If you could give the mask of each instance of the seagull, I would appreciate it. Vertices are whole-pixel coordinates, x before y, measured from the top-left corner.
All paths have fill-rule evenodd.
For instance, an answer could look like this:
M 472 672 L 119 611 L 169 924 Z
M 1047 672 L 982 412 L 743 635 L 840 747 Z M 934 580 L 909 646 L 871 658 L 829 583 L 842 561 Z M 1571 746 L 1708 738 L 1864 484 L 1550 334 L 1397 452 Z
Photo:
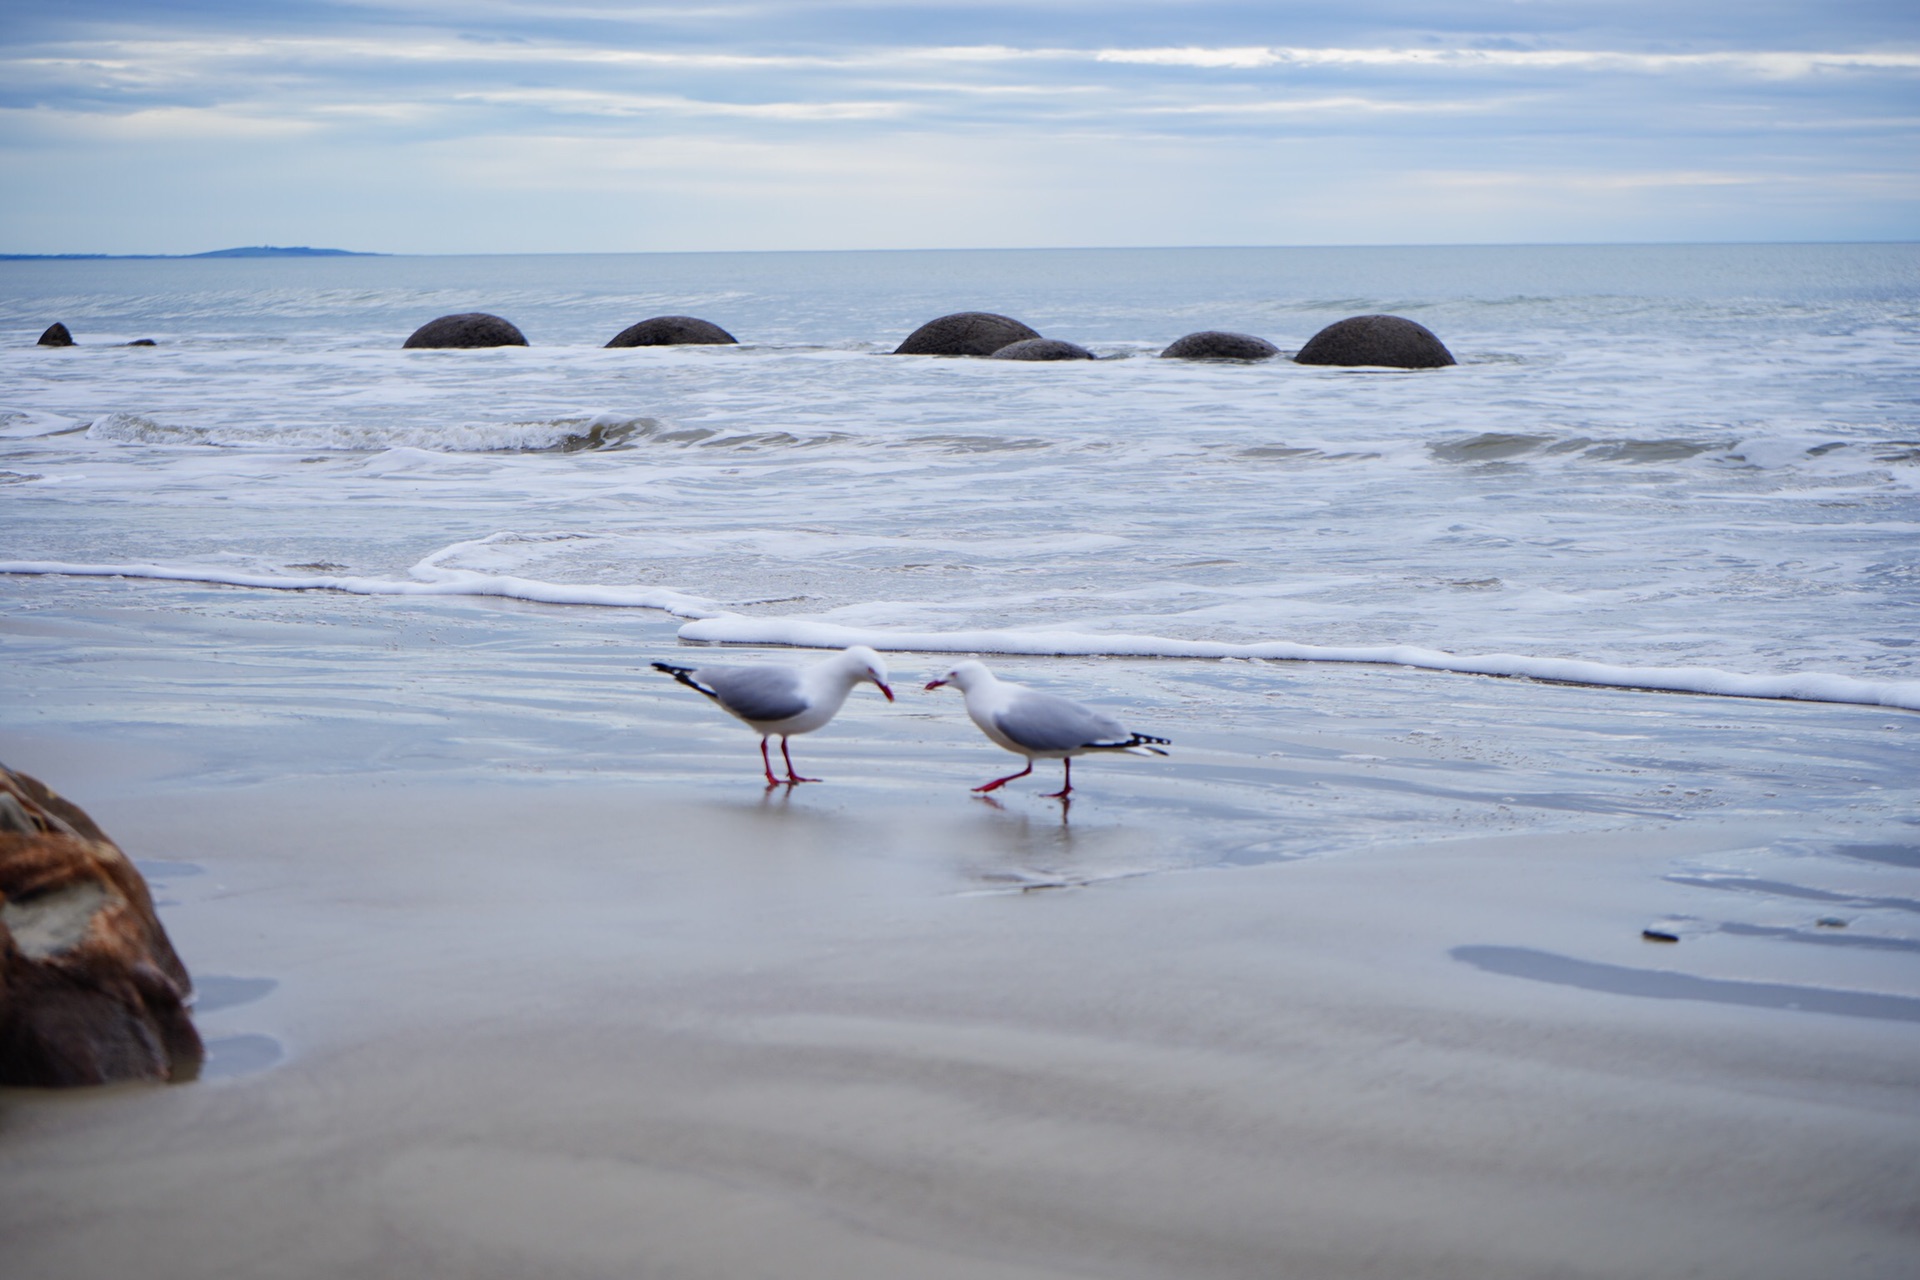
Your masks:
M 819 663 L 804 667 L 785 663 L 689 667 L 655 661 L 652 666 L 713 700 L 716 704 L 760 733 L 763 763 L 769 787 L 780 784 L 770 765 L 767 743 L 770 736 L 780 736 L 789 785 L 821 780 L 797 776 L 788 753 L 787 737 L 820 729 L 839 711 L 855 684 L 865 681 L 874 684 L 890 703 L 895 698 L 886 681 L 886 668 L 879 654 L 867 646 L 853 646 Z
M 1110 717 L 1069 699 L 1000 680 L 982 663 L 971 660 L 959 663 L 947 675 L 926 684 L 928 691 L 952 684 L 962 691 L 968 716 L 995 744 L 1027 758 L 1026 769 L 973 788 L 976 793 L 992 792 L 1011 781 L 1031 773 L 1035 759 L 1062 759 L 1065 775 L 1063 789 L 1046 797 L 1067 799 L 1071 791 L 1071 759 L 1093 751 L 1168 754 L 1159 747 L 1171 743 L 1166 739 L 1130 731 Z

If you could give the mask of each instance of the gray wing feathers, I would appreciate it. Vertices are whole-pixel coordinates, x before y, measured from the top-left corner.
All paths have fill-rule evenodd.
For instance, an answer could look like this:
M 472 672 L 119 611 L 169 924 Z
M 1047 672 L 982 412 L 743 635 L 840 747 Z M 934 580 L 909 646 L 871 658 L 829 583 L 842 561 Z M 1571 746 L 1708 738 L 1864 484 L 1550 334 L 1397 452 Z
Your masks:
M 744 719 L 765 722 L 784 720 L 807 710 L 809 705 L 801 695 L 799 672 L 788 668 L 757 666 L 701 667 L 694 672 L 695 678 L 711 689 L 722 706 Z
M 1075 702 L 1046 693 L 1027 691 L 995 718 L 996 727 L 1012 741 L 1026 748 L 1038 751 L 1062 751 L 1099 745 L 1123 746 L 1133 736 L 1118 721 Z

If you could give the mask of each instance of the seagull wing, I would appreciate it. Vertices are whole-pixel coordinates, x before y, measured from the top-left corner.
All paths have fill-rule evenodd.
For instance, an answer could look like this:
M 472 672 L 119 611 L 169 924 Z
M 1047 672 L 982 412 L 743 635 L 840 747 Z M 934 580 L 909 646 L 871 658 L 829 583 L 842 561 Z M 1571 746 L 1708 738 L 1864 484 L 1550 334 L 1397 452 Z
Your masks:
M 803 695 L 800 672 L 794 668 L 777 666 L 718 666 L 698 668 L 692 675 L 726 710 L 745 720 L 764 723 L 784 720 L 805 712 L 811 705 Z
M 1007 738 L 1025 749 L 1036 751 L 1069 751 L 1105 746 L 1118 748 L 1127 744 L 1132 736 L 1117 720 L 1071 700 L 1043 692 L 1023 690 L 994 717 L 995 725 Z

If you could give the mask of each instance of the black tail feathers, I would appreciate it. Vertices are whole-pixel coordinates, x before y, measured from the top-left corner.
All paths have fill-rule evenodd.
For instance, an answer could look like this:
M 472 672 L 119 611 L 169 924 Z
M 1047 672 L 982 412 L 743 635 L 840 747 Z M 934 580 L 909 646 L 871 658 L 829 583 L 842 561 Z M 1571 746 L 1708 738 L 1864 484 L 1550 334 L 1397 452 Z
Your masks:
M 656 661 L 650 664 L 656 669 L 671 676 L 680 683 L 710 698 L 718 700 L 718 696 L 715 691 L 697 682 L 693 677 L 694 668 Z
M 1103 750 L 1124 751 L 1139 748 L 1160 756 L 1169 755 L 1159 747 L 1172 745 L 1169 739 L 1135 732 L 1128 740 L 1093 744 L 1092 749 Z

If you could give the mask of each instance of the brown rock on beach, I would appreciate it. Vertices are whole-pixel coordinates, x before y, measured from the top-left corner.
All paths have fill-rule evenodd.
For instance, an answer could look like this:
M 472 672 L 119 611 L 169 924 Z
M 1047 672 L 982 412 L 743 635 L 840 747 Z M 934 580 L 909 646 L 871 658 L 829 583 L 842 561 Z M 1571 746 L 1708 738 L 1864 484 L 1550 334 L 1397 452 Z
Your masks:
M 1091 360 L 1096 358 L 1091 352 L 1076 344 L 1060 339 L 1035 338 L 1012 343 L 993 352 L 990 358 L 1001 360 L 1044 361 L 1075 360 Z
M 1354 367 L 1363 366 L 1410 368 L 1430 368 L 1456 365 L 1456 359 L 1435 334 L 1415 321 L 1393 315 L 1366 315 L 1344 319 L 1322 329 L 1292 358 L 1298 364 Z
M 896 348 L 894 354 L 987 357 L 1012 344 L 1042 337 L 1038 332 L 1021 322 L 997 313 L 975 312 L 959 312 L 939 317 L 920 326 Z
M 146 883 L 129 858 L 77 807 L 33 778 L 0 766 L 0 1085 L 59 1087 L 127 1081 L 180 1081 L 195 1078 L 205 1054 L 185 1005 L 192 983 L 158 919 Z
M 515 325 L 501 317 L 487 313 L 460 313 L 439 317 L 419 327 L 403 342 L 403 347 L 416 349 L 483 348 L 529 345 L 523 334 Z
M 1279 349 L 1265 340 L 1252 335 L 1236 332 L 1209 330 L 1188 334 L 1175 341 L 1160 353 L 1162 358 L 1196 360 L 1215 360 L 1249 362 L 1270 359 L 1280 354 Z
M 627 327 L 605 345 L 610 348 L 670 345 L 721 345 L 736 344 L 737 340 L 731 333 L 711 322 L 693 316 L 669 315 L 649 318 Z

